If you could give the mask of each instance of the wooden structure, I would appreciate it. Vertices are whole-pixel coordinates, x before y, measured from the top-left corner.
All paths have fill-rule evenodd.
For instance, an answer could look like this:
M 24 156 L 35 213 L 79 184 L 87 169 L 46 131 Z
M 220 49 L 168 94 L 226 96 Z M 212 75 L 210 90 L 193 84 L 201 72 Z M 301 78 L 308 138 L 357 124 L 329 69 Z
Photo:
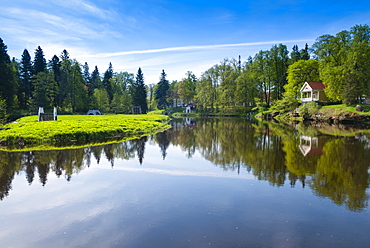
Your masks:
M 325 87 L 325 85 L 321 82 L 305 82 L 301 89 L 300 88 L 301 96 L 301 102 L 303 103 L 315 101 L 318 102 L 324 102 L 328 101 L 328 100 L 324 91 Z
M 141 106 L 133 106 L 132 109 L 132 114 L 142 114 Z
M 38 114 L 38 121 L 52 121 L 52 120 L 56 121 L 57 119 L 57 111 L 56 107 L 54 107 L 53 112 L 54 113 L 44 113 L 44 109 L 43 107 L 39 107 Z

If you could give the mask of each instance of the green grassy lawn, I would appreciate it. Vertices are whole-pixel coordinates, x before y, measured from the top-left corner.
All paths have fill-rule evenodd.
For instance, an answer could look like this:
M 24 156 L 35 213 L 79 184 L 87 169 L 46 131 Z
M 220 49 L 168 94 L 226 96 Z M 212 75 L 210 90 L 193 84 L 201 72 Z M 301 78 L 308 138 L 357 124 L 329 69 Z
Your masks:
M 351 112 L 352 112 L 364 115 L 370 115 L 370 106 L 368 105 L 362 105 L 364 108 L 364 112 L 356 111 L 356 105 L 348 106 L 344 104 L 340 104 L 338 105 L 333 105 L 323 106 L 320 110 L 320 112 L 329 112 L 333 114 L 334 115 L 338 115 L 342 113 Z
M 112 139 L 133 137 L 133 138 L 166 129 L 170 126 L 164 122 L 169 118 L 163 115 L 148 114 L 150 115 L 102 115 L 98 116 L 90 115 L 58 115 L 58 121 L 51 121 L 37 122 L 37 116 L 30 116 L 19 119 L 16 122 L 7 124 L 2 127 L 4 129 L 0 131 L 0 146 L 19 145 L 25 145 L 56 144 L 61 143 L 66 144 L 70 144 L 74 142 L 84 142 L 101 141 L 105 139 Z

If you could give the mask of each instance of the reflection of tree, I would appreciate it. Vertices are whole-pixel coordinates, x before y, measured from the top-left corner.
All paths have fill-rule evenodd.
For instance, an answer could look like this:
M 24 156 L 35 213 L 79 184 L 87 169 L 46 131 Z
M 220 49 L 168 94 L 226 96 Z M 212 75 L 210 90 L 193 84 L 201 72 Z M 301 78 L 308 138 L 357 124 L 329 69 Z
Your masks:
M 144 155 L 146 138 L 144 137 L 136 141 L 130 141 L 114 144 L 77 149 L 45 151 L 9 152 L 0 152 L 0 200 L 7 196 L 9 193 L 14 175 L 20 171 L 24 171 L 29 184 L 33 183 L 35 175 L 37 172 L 41 184 L 46 185 L 49 173 L 54 173 L 59 177 L 63 175 L 68 181 L 71 180 L 73 174 L 75 174 L 84 169 L 86 165 L 90 165 L 91 161 L 91 157 L 95 157 L 96 161 L 99 163 L 101 156 L 105 155 L 108 160 L 113 164 L 115 158 L 128 159 L 134 157 L 136 152 L 138 153 L 139 161 L 143 159 Z
M 318 195 L 328 197 L 333 200 L 336 204 L 340 205 L 344 204 L 349 209 L 355 211 L 360 211 L 366 208 L 367 204 L 367 198 L 366 191 L 369 179 L 368 170 L 370 156 L 369 152 L 364 149 L 367 143 L 358 141 L 353 138 L 344 138 L 342 139 L 337 139 L 327 142 L 324 147 L 325 154 L 319 158 L 316 170 L 316 174 L 312 181 L 312 187 Z
M 283 150 L 285 153 L 285 163 L 289 171 L 297 176 L 301 176 L 310 175 L 314 173 L 319 156 L 303 156 L 301 151 L 299 148 L 299 138 L 297 135 L 290 137 L 285 137 L 283 140 Z
M 187 129 L 176 134 L 180 137 L 174 137 L 175 142 L 182 147 L 193 147 L 201 153 L 203 157 L 226 170 L 233 170 L 241 165 L 248 168 L 252 168 L 252 173 L 260 180 L 267 180 L 274 185 L 283 185 L 288 178 L 292 187 L 299 181 L 305 188 L 307 175 L 312 177 L 311 188 L 319 195 L 331 198 L 338 204 L 344 204 L 351 210 L 361 210 L 366 206 L 368 181 L 367 162 L 370 154 L 364 142 L 359 142 L 354 139 L 342 139 L 326 136 L 319 136 L 314 139 L 318 142 L 316 149 L 322 151 L 318 154 L 314 153 L 304 156 L 299 148 L 300 142 L 300 134 L 293 128 L 271 123 L 267 125 L 262 124 L 255 126 L 244 120 L 226 119 L 227 120 L 207 119 L 197 121 L 197 128 L 191 130 Z M 304 126 L 299 129 L 304 128 L 305 134 L 320 134 L 314 128 Z M 329 145 L 334 141 L 336 145 Z
M 366 147 L 367 143 L 363 141 L 359 141 L 354 138 L 338 138 L 326 136 L 319 136 L 315 137 L 318 143 L 316 149 L 322 149 L 321 156 L 304 156 L 299 148 L 300 143 L 298 135 L 289 137 L 289 132 L 283 131 L 287 129 L 280 127 L 279 135 L 283 138 L 284 149 L 286 156 L 286 166 L 291 173 L 290 177 L 292 184 L 297 178 L 301 178 L 302 184 L 306 183 L 302 179 L 308 175 L 312 175 L 312 182 L 310 185 L 317 195 L 330 198 L 338 205 L 344 205 L 349 209 L 353 211 L 359 211 L 365 208 L 367 203 L 367 199 L 366 190 L 368 186 L 368 162 L 370 157 L 370 153 Z M 306 135 L 308 133 L 317 135 L 320 133 L 312 127 L 301 126 L 300 129 L 304 130 Z
M 21 170 L 20 169 L 21 154 L 19 153 L 14 153 L 0 152 L 0 200 L 1 200 L 7 196 L 12 187 L 11 186 L 15 173 L 16 173 Z
M 185 127 L 183 123 L 181 122 L 172 122 L 172 126 L 171 130 L 167 131 L 171 133 L 171 141 L 173 145 L 178 146 L 176 145 L 181 145 L 182 150 L 186 152 L 186 157 L 190 158 L 194 155 L 196 148 L 196 141 L 195 130 L 191 128 Z
M 139 160 L 140 166 L 143 162 L 145 150 L 145 144 L 147 140 L 147 137 L 146 136 L 136 140 L 137 154 Z
M 30 185 L 32 184 L 34 177 L 35 168 L 34 165 L 30 164 L 32 163 L 28 163 L 27 162 L 25 171 L 26 173 L 26 177 L 29 184 Z
M 49 165 L 47 164 L 43 164 L 39 163 L 37 166 L 38 171 L 39 175 L 39 179 L 43 186 L 46 184 L 47 180 L 47 176 L 49 172 Z
M 217 165 L 221 166 L 226 170 L 239 170 L 241 164 L 248 169 L 252 168 L 253 173 L 259 180 L 267 180 L 276 185 L 283 185 L 286 177 L 286 170 L 284 164 L 284 154 L 281 148 L 281 138 L 272 135 L 268 126 L 260 126 L 258 134 L 248 120 L 229 118 L 224 120 L 212 119 L 197 122 L 196 137 L 198 149 L 203 156 Z
M 106 144 L 108 145 L 104 145 L 103 148 L 105 155 L 107 159 L 111 164 L 112 168 L 114 165 L 114 144 Z
M 7 196 L 8 196 L 10 189 L 11 191 L 11 186 L 13 178 L 14 178 L 14 174 L 12 175 L 6 174 L 2 174 L 0 177 L 0 200 L 1 200 Z
M 161 150 L 161 152 L 163 160 L 164 160 L 167 154 L 167 149 L 169 146 L 170 142 L 169 137 L 169 133 L 168 131 L 164 131 L 164 132 L 157 133 L 155 136 L 157 142 Z
M 102 146 L 94 146 L 90 148 L 92 153 L 93 154 L 95 159 L 96 159 L 98 164 L 99 164 L 103 148 Z
M 130 140 L 122 143 L 116 144 L 114 144 L 114 154 L 115 158 L 119 159 L 123 159 L 127 160 L 135 157 L 135 150 L 136 152 L 135 142 L 134 140 Z
M 311 156 L 307 149 L 302 153 L 302 136 L 293 128 L 271 123 L 252 124 L 249 120 L 232 118 L 222 119 L 214 119 L 210 118 L 197 120 L 197 126 L 193 128 L 186 127 L 181 123 L 172 122 L 172 129 L 155 135 L 125 142 L 78 149 L 47 151 L 19 152 L 0 152 L 0 200 L 9 195 L 14 174 L 24 170 L 28 184 L 32 184 L 37 174 L 42 185 L 46 184 L 49 173 L 55 173 L 58 177 L 63 176 L 70 181 L 72 176 L 91 164 L 91 159 L 95 157 L 97 164 L 104 155 L 113 166 L 115 159 L 131 159 L 136 155 L 141 165 L 144 159 L 146 142 L 153 144 L 157 143 L 161 150 L 161 156 L 165 159 L 169 145 L 179 146 L 190 158 L 197 150 L 205 159 L 224 169 L 243 173 L 243 169 L 253 174 L 260 180 L 268 180 L 272 185 L 280 186 L 289 181 L 292 188 L 300 182 L 304 188 L 307 183 L 317 195 L 330 198 L 337 204 L 344 205 L 350 210 L 359 211 L 365 208 L 367 199 L 366 191 L 369 179 L 367 162 L 370 158 L 368 141 L 364 139 L 358 140 L 351 138 L 339 138 L 321 135 L 310 139 L 318 142 L 316 147 L 322 150 L 320 155 Z M 312 128 L 301 126 L 306 135 L 311 134 L 320 135 L 317 131 Z

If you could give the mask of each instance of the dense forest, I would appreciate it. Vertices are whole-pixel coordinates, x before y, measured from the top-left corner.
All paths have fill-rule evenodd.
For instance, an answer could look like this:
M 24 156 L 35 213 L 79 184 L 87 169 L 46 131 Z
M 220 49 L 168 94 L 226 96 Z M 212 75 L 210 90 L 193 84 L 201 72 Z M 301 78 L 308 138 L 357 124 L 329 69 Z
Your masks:
M 36 49 L 32 60 L 30 53 L 25 49 L 20 59 L 10 59 L 4 42 L 0 37 L 0 121 L 4 122 L 9 118 L 35 113 L 39 105 L 49 109 L 55 106 L 63 113 L 83 113 L 90 109 L 98 109 L 103 113 L 130 113 L 133 106 L 140 106 L 143 114 L 149 110 L 162 109 L 191 102 L 197 103 L 199 112 L 246 112 L 257 106 L 272 107 L 278 110 L 298 106 L 300 94 L 299 90 L 305 81 L 322 81 L 326 86 L 326 93 L 330 101 L 354 104 L 369 94 L 370 84 L 370 27 L 366 25 L 357 25 L 333 35 L 326 34 L 319 37 L 311 47 L 307 45 L 301 49 L 295 44 L 290 52 L 285 44 L 273 45 L 270 50 L 261 51 L 243 61 L 239 59 L 225 59 L 207 70 L 198 78 L 189 70 L 181 81 L 168 82 L 164 69 L 157 84 L 145 85 L 143 72 L 140 67 L 136 74 L 125 72 L 114 72 L 112 63 L 104 73 L 100 73 L 96 66 L 91 73 L 87 61 L 83 65 L 71 58 L 67 51 L 63 50 L 59 57 L 55 55 L 47 62 L 40 46 Z

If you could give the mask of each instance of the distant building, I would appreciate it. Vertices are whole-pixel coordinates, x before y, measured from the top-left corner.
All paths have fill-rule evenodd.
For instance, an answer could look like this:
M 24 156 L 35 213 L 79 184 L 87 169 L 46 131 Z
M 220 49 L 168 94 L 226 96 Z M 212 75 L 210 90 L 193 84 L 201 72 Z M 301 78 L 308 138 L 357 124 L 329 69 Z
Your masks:
M 185 111 L 187 113 L 191 113 L 196 112 L 196 105 L 195 103 L 191 103 L 187 105 Z
M 316 102 L 324 102 L 328 101 L 328 99 L 324 91 L 325 87 L 325 85 L 321 82 L 305 82 L 301 89 L 300 88 L 301 96 L 301 102 L 303 103 L 315 101 Z

